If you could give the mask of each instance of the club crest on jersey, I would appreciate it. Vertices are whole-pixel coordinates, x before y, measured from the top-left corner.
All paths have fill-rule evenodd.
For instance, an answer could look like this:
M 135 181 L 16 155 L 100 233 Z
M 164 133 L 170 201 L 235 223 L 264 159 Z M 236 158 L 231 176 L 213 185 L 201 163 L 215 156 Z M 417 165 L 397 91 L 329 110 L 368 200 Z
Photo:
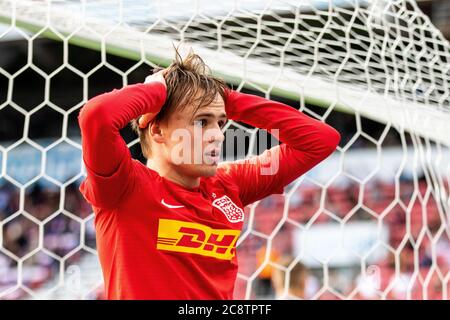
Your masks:
M 212 205 L 220 210 L 226 217 L 230 222 L 235 223 L 239 222 L 244 220 L 244 211 L 239 207 L 235 204 L 232 201 L 228 196 L 225 195 L 221 197 L 216 199 L 212 202 Z

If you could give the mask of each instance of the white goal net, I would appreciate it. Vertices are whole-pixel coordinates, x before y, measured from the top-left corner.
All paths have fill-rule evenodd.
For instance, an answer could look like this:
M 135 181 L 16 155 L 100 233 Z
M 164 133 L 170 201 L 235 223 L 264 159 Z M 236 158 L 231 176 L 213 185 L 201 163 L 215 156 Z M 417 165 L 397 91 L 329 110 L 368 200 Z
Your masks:
M 283 99 L 310 116 L 326 122 L 347 119 L 336 125 L 343 138 L 336 152 L 322 163 L 287 187 L 283 195 L 272 196 L 246 208 L 248 218 L 238 243 L 239 270 L 235 298 L 368 299 L 448 299 L 450 287 L 450 184 L 450 44 L 421 11 L 414 0 L 326 0 L 246 0 L 198 1 L 176 0 L 60 0 L 50 1 L 0 0 L 0 124 L 0 181 L 0 299 L 101 298 L 103 282 L 96 253 L 92 211 L 76 190 L 84 175 L 79 134 L 72 126 L 80 109 L 89 98 L 106 90 L 97 74 L 105 72 L 118 80 L 121 86 L 131 83 L 139 70 L 166 65 L 173 59 L 173 43 L 187 43 L 219 75 L 238 90 L 245 90 L 270 98 Z M 36 44 L 42 39 L 50 39 L 60 45 L 60 54 L 55 61 L 53 51 L 38 55 Z M 251 136 L 247 156 L 254 154 L 258 130 L 230 121 L 226 128 L 245 129 Z M 47 136 L 45 117 L 50 114 L 61 123 L 59 130 Z M 19 42 L 23 44 L 21 61 L 17 62 L 9 50 Z M 97 60 L 75 54 L 77 46 L 99 55 Z M 126 67 L 116 65 L 114 56 L 129 61 Z M 138 147 L 138 140 L 134 137 L 127 141 L 130 148 Z M 71 86 L 81 88 L 75 98 Z

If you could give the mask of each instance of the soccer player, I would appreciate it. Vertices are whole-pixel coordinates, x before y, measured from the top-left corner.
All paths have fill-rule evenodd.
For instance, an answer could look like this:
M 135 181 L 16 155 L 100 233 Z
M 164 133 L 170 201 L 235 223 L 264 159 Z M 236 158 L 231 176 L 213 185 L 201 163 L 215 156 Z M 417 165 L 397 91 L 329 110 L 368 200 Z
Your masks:
M 201 58 L 192 52 L 183 59 L 178 53 L 170 66 L 148 77 L 144 83 L 131 85 L 94 97 L 85 104 L 79 115 L 79 124 L 81 128 L 83 157 L 88 175 L 79 188 L 94 210 L 98 252 L 105 283 L 106 299 L 232 299 L 237 272 L 236 243 L 244 222 L 244 206 L 275 193 L 283 193 L 284 187 L 325 159 L 334 151 L 340 140 L 340 135 L 335 129 L 284 104 L 229 89 L 221 79 L 213 77 Z M 279 130 L 280 144 L 256 156 L 244 160 L 218 163 L 224 135 L 222 129 L 228 118 L 270 131 Z M 143 154 L 148 159 L 147 166 L 132 157 L 119 131 L 131 121 L 138 132 Z

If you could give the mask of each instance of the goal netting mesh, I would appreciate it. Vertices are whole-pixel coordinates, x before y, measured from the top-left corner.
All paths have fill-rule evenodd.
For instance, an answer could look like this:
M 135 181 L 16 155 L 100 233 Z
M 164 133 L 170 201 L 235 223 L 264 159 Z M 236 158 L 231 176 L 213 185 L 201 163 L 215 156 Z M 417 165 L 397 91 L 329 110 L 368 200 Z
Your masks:
M 203 58 L 213 71 L 239 90 L 246 90 L 271 98 L 280 98 L 293 102 L 300 111 L 326 122 L 339 114 L 350 120 L 341 124 L 342 140 L 335 153 L 315 168 L 286 187 L 284 194 L 271 196 L 246 208 L 247 220 L 238 243 L 239 270 L 235 298 L 368 299 L 448 299 L 450 285 L 449 177 L 450 173 L 450 44 L 421 11 L 414 0 L 374 1 L 338 0 L 233 1 L 67 0 L 44 1 L 0 0 L 0 41 L 7 41 L 12 36 L 26 43 L 26 57 L 20 67 L 13 70 L 0 66 L 0 119 L 6 128 L 19 132 L 15 138 L 0 137 L 0 299 L 56 298 L 94 299 L 101 297 L 103 282 L 96 253 L 93 214 L 77 192 L 78 185 L 85 175 L 81 155 L 80 136 L 71 132 L 71 124 L 85 102 L 102 88 L 95 75 L 106 69 L 125 86 L 136 71 L 170 63 L 175 43 L 186 43 Z M 62 43 L 61 61 L 56 68 L 45 69 L 36 57 L 34 44 L 43 37 Z M 34 117 L 44 117 L 49 112 L 57 115 L 62 123 L 57 138 L 36 140 L 30 132 L 36 128 Z M 70 62 L 74 45 L 99 52 L 99 62 L 81 67 Z M 61 83 L 61 74 L 69 74 L 83 88 L 73 103 L 64 104 L 64 97 L 73 95 L 68 89 L 72 82 Z M 230 121 L 226 127 L 246 130 L 251 137 L 247 156 L 254 154 L 258 130 Z M 109 60 L 112 55 L 132 60 L 127 69 L 119 68 Z M 7 120 L 14 115 L 20 118 L 20 128 L 9 128 Z M 25 79 L 29 79 L 26 90 L 30 95 L 18 93 L 19 82 Z M 135 137 L 128 142 L 131 149 L 139 145 Z M 381 128 L 375 131 L 367 120 Z

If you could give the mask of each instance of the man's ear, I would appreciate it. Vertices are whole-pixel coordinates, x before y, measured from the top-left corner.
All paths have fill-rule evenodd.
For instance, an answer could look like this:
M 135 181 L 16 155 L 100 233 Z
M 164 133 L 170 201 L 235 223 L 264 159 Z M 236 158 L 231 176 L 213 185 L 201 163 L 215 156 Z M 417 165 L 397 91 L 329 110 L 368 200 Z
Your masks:
M 163 134 L 163 130 L 159 121 L 154 121 L 149 124 L 149 133 L 153 141 L 154 141 L 157 143 L 164 143 L 165 141 L 165 137 Z

